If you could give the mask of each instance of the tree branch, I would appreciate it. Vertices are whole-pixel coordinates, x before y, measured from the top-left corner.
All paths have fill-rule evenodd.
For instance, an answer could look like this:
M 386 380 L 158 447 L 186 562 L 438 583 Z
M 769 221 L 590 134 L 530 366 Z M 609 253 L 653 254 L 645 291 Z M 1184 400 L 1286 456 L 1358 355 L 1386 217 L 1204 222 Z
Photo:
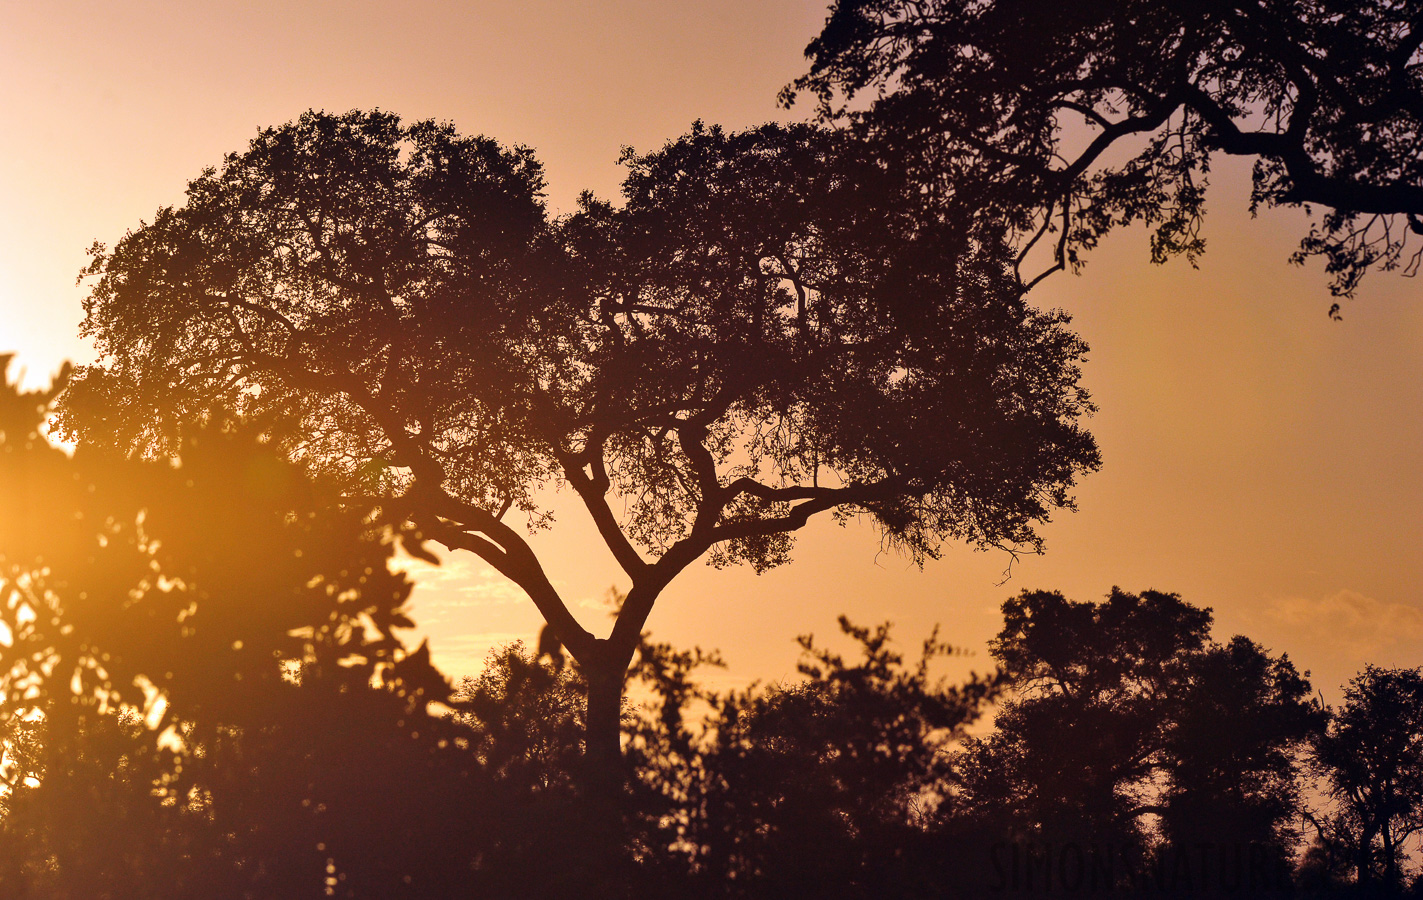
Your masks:
M 602 456 L 600 444 L 587 448 L 577 456 L 560 453 L 558 457 L 566 478 L 582 500 L 606 545 L 624 572 L 636 583 L 649 564 L 644 560 L 626 536 L 607 503 L 606 492 L 610 483 Z M 591 476 L 580 463 L 580 456 L 588 456 L 592 461 L 588 464 L 592 469 Z
M 1316 203 L 1345 212 L 1384 214 L 1423 213 L 1423 187 L 1397 182 L 1389 184 L 1366 184 L 1353 179 L 1323 174 L 1300 141 L 1293 135 L 1271 132 L 1243 132 L 1233 119 L 1204 91 L 1193 86 L 1188 88 L 1187 102 L 1210 128 L 1212 143 L 1222 152 L 1232 155 L 1260 156 L 1282 161 L 1292 184 L 1282 201 L 1292 203 Z
M 597 642 L 593 635 L 579 624 L 547 577 L 531 548 L 515 531 L 486 511 L 451 497 L 442 491 L 420 490 L 418 485 L 414 496 L 409 498 L 416 510 L 415 522 L 425 534 L 451 549 L 469 550 L 479 556 L 525 591 L 561 642 L 578 661 L 587 662 L 594 657 Z

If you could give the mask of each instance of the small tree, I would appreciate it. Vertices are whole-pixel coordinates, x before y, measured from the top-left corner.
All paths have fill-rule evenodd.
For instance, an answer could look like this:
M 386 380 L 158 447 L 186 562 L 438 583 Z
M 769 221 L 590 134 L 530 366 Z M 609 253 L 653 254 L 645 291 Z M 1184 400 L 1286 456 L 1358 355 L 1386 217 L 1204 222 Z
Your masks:
M 1124 0 L 1067 4 L 1041 0 L 836 0 L 822 33 L 807 47 L 812 69 L 782 95 L 788 102 L 799 89 L 815 93 L 826 116 L 847 116 L 871 133 L 883 151 L 914 170 L 927 187 L 989 204 L 990 216 L 1011 215 L 1025 250 L 1055 231 L 1052 269 L 1074 266 L 1107 228 L 1137 220 L 1153 225 L 1152 259 L 1183 252 L 1190 260 L 1205 248 L 1199 230 L 1210 160 L 1215 152 L 1255 159 L 1252 205 L 1323 207 L 1294 260 L 1323 254 L 1337 295 L 1349 295 L 1369 267 L 1418 269 L 1423 219 L 1423 156 L 1416 151 L 1423 120 L 1423 26 L 1416 3 L 1375 0 L 1265 0 L 1249 3 Z M 873 100 L 847 115 L 845 102 L 865 90 Z
M 1333 849 L 1341 850 L 1348 859 L 1359 884 L 1397 890 L 1403 886 L 1406 841 L 1423 829 L 1423 669 L 1384 669 L 1368 665 L 1345 689 L 1344 705 L 1334 714 L 1327 731 L 1316 740 L 1315 761 L 1325 778 L 1334 810 L 1321 821 L 1321 837 Z
M 580 666 L 588 687 L 588 751 L 607 772 L 618 755 L 622 681 L 658 594 L 695 559 L 765 568 L 787 560 L 792 534 L 815 514 L 868 515 L 892 542 L 922 560 L 948 538 L 995 546 L 1037 546 L 1034 525 L 1070 502 L 1073 480 L 1098 464 L 1097 450 L 1079 422 L 1091 409 L 1076 367 L 1085 349 L 1059 314 L 1030 310 L 996 245 L 927 218 L 916 189 L 835 134 L 807 126 L 769 126 L 736 135 L 700 126 L 655 154 L 630 155 L 621 209 L 586 197 L 578 214 L 550 222 L 541 203 L 542 175 L 531 154 L 429 122 L 405 126 L 388 113 L 311 114 L 269 131 L 191 183 L 185 205 L 164 210 L 94 258 L 84 331 L 96 340 L 102 363 L 81 371 L 66 398 L 63 423 L 73 436 L 157 453 L 221 409 L 288 422 L 284 453 L 452 549 L 471 551 L 524 589 Z M 571 486 L 631 584 L 609 638 L 598 638 L 576 621 L 511 517 L 538 529 L 551 521 L 538 491 Z
M 1274 656 L 1247 638 L 1236 635 L 1223 644 L 1213 642 L 1188 662 L 1188 681 L 1173 707 L 1165 748 L 1169 783 L 1161 795 L 1161 834 L 1175 848 L 1190 848 L 1202 844 L 1243 849 L 1252 846 L 1269 857 L 1255 856 L 1252 865 L 1267 863 L 1280 873 L 1289 870 L 1300 837 L 1301 771 L 1307 758 L 1308 742 L 1322 731 L 1326 716 L 1320 704 L 1310 700 L 1308 673 L 1300 674 L 1286 655 Z
M 857 627 L 841 616 L 840 629 L 858 644 L 859 655 L 848 659 L 817 645 L 810 636 L 801 636 L 803 681 L 792 685 L 760 685 L 718 696 L 690 690 L 689 673 L 707 658 L 698 652 L 674 653 L 664 646 L 645 647 L 642 670 L 661 700 L 657 717 L 646 722 L 634 744 L 643 782 L 673 802 L 662 823 L 663 841 L 652 856 L 684 860 L 687 870 L 673 895 L 746 898 L 806 895 L 833 899 L 934 895 L 944 862 L 929 833 L 935 806 L 946 791 L 951 747 L 977 719 L 998 688 L 993 675 L 953 686 L 929 674 L 936 659 L 957 652 L 934 635 L 924 642 L 919 658 L 908 662 L 891 646 L 889 626 Z M 679 719 L 683 703 L 693 694 L 710 704 L 699 734 L 687 734 Z

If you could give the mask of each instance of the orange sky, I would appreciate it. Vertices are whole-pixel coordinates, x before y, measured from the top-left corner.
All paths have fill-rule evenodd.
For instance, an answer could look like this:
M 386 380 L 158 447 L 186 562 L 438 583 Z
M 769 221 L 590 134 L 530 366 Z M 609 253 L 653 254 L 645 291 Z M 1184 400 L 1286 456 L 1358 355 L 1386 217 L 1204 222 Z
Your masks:
M 1092 423 L 1106 462 L 1078 491 L 1081 511 L 1046 526 L 1047 554 L 1020 561 L 1002 585 L 1006 557 L 952 547 L 922 572 L 880 549 L 871 529 L 816 523 L 803 533 L 792 565 L 765 575 L 694 567 L 668 589 L 649 622 L 659 638 L 722 648 L 734 681 L 792 677 L 797 633 L 829 634 L 840 611 L 866 623 L 891 619 L 911 647 L 938 621 L 952 641 L 981 651 L 968 665 L 987 666 L 982 645 L 998 629 L 1000 601 L 1023 588 L 1056 588 L 1077 599 L 1099 599 L 1111 587 L 1170 590 L 1216 610 L 1219 636 L 1242 632 L 1312 669 L 1327 697 L 1362 664 L 1423 665 L 1423 304 L 1418 280 L 1372 274 L 1340 324 L 1326 319 L 1330 299 L 1320 270 L 1285 264 L 1303 226 L 1302 216 L 1276 211 L 1251 222 L 1245 211 L 1245 166 L 1217 167 L 1203 265 L 1149 266 L 1144 235 L 1128 231 L 1104 242 L 1081 277 L 1058 276 L 1037 292 L 1037 303 L 1066 308 L 1093 349 L 1085 378 L 1102 410 Z M 821 2 L 571 2 L 552 0 L 434 2 L 132 2 L 103 4 L 59 1 L 10 5 L 0 41 L 0 350 L 17 349 L 33 380 L 91 352 L 75 335 L 83 291 L 73 283 L 90 242 L 114 240 L 162 204 L 179 203 L 187 180 L 246 143 L 259 127 L 285 122 L 308 108 L 379 107 L 532 146 L 546 165 L 552 206 L 566 211 L 580 190 L 616 194 L 620 146 L 652 149 L 699 118 L 737 128 L 788 115 L 774 105 L 776 91 L 804 69 L 801 52 L 825 15 Z M 468 559 L 422 575 L 414 606 L 440 662 L 453 675 L 471 672 L 494 643 L 533 636 L 539 620 L 529 603 Z M 567 503 L 552 534 L 536 539 L 554 578 L 595 631 L 616 569 L 577 509 Z

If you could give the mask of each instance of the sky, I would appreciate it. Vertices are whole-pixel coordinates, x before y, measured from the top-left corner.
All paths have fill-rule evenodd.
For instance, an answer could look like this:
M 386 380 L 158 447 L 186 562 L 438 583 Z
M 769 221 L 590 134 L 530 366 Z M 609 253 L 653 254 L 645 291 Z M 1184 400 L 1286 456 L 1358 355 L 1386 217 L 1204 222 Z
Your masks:
M 1036 304 L 1066 310 L 1091 348 L 1084 379 L 1100 409 L 1090 423 L 1105 462 L 1076 492 L 1079 508 L 1042 527 L 1045 555 L 1017 559 L 952 545 L 922 569 L 886 550 L 869 524 L 816 522 L 800 533 L 792 563 L 767 574 L 693 566 L 666 590 L 648 623 L 656 639 L 720 649 L 730 666 L 711 680 L 722 686 L 794 678 L 797 634 L 812 633 L 833 647 L 839 613 L 866 625 L 890 620 L 908 652 L 938 624 L 943 637 L 966 650 L 946 674 L 989 668 L 986 645 L 1001 625 L 1000 603 L 1023 589 L 1055 589 L 1076 600 L 1099 600 L 1112 588 L 1168 590 L 1215 611 L 1217 638 L 1242 633 L 1307 669 L 1327 700 L 1364 664 L 1423 666 L 1423 284 L 1396 274 L 1372 273 L 1335 323 L 1322 267 L 1286 262 L 1308 223 L 1297 210 L 1247 214 L 1248 165 L 1223 160 L 1213 171 L 1204 255 L 1197 270 L 1180 260 L 1152 267 L 1144 233 L 1128 230 L 1109 236 L 1079 276 L 1057 275 L 1033 293 Z M 0 350 L 15 350 L 31 384 L 43 382 L 65 359 L 87 363 L 94 352 L 77 334 L 85 288 L 75 280 L 94 241 L 111 244 L 161 206 L 181 203 L 186 182 L 269 127 L 312 109 L 380 108 L 533 147 L 546 167 L 551 208 L 567 212 L 581 190 L 616 197 L 621 147 L 652 150 L 701 119 L 735 129 L 808 113 L 777 108 L 776 93 L 806 68 L 802 50 L 825 18 L 824 2 L 777 0 L 570 2 L 566 0 L 151 2 L 53 2 L 7 5 L 0 41 Z M 510 640 L 534 641 L 540 621 L 528 600 L 474 559 L 451 556 L 438 568 L 415 566 L 414 616 L 443 670 L 454 676 L 476 673 L 487 651 Z M 588 628 L 607 633 L 607 590 L 626 587 L 591 526 L 568 498 L 555 498 L 556 526 L 533 541 L 552 577 Z

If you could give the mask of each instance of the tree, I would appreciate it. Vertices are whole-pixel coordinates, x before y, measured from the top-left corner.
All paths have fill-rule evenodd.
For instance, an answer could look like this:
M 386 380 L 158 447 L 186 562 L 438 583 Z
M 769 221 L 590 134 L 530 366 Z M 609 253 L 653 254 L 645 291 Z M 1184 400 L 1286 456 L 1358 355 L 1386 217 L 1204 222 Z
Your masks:
M 486 798 L 471 757 L 454 744 L 462 729 L 428 714 L 428 703 L 450 696 L 423 647 L 410 652 L 399 639 L 410 583 L 389 568 L 393 535 L 370 528 L 369 509 L 340 508 L 248 429 L 214 427 L 186 435 L 174 460 L 126 460 L 86 445 L 70 455 L 48 443 L 42 426 L 57 389 L 24 393 L 0 376 L 0 726 L 11 740 L 2 773 L 8 787 L 0 836 L 10 861 L 0 873 L 0 894 L 18 897 L 132 897 L 307 896 L 342 882 L 341 896 L 436 896 L 469 882 L 469 859 L 450 852 L 452 843 L 469 847 L 471 817 L 456 815 Z M 392 853 L 391 833 L 402 832 L 406 844 Z
M 1134 596 L 1115 588 L 1104 603 L 1076 603 L 1052 592 L 1026 592 L 1004 603 L 1005 626 L 990 647 L 1002 666 L 1010 696 L 996 718 L 994 733 L 969 745 L 961 760 L 962 789 L 950 809 L 1021 837 L 1112 847 L 1259 845 L 1276 851 L 1274 862 L 1283 865 L 1297 836 L 1290 827 L 1298 806 L 1296 779 L 1299 751 L 1321 724 L 1321 712 L 1308 698 L 1309 686 L 1285 656 L 1273 657 L 1242 636 L 1222 645 L 1209 641 L 1211 612 L 1185 603 L 1177 595 L 1151 591 Z
M 5 748 L 8 759 L 5 802 L 0 824 L 0 843 L 5 861 L 0 871 L 0 892 L 17 900 L 46 897 L 66 900 L 94 896 L 149 898 L 186 896 L 197 868 L 189 854 L 193 847 L 187 812 L 176 804 L 163 805 L 154 798 L 155 786 L 173 772 L 173 750 L 155 746 L 134 711 L 127 710 L 111 715 L 90 715 L 82 725 L 58 722 L 52 730 L 44 720 L 12 721 Z
M 959 802 L 1006 817 L 1009 822 L 1055 837 L 1143 845 L 1142 818 L 1159 807 L 1140 790 L 1158 771 L 1166 726 L 1158 698 L 1179 692 L 1184 679 L 1180 658 L 1201 651 L 1208 639 L 1210 615 L 1170 595 L 1149 591 L 1140 596 L 1114 590 L 1105 603 L 1074 603 L 1052 592 L 1026 592 L 1004 603 L 1005 626 L 990 647 L 1002 667 L 1007 688 L 1013 692 L 995 719 L 995 733 L 970 745 L 962 763 L 965 791 Z
M 627 867 L 626 835 L 593 818 L 578 793 L 586 759 L 581 755 L 585 686 L 570 667 L 555 666 L 527 653 L 519 642 L 490 653 L 480 676 L 463 678 L 457 692 L 457 719 L 469 728 L 470 749 L 491 782 L 492 796 L 486 806 L 499 820 L 486 826 L 493 832 L 482 851 L 476 876 L 480 896 L 556 898 L 589 891 L 589 882 L 630 884 L 638 876 Z
M 908 664 L 891 646 L 889 625 L 861 628 L 840 617 L 840 630 L 855 641 L 861 657 L 847 659 L 801 636 L 803 682 L 791 685 L 756 686 L 720 696 L 688 691 L 688 673 L 706 657 L 696 652 L 673 653 L 660 644 L 647 647 L 640 672 L 652 669 L 670 677 L 650 679 L 660 701 L 657 716 L 645 722 L 634 745 L 642 779 L 672 801 L 654 857 L 685 859 L 686 871 L 668 896 L 781 897 L 790 894 L 832 898 L 934 896 L 943 856 L 926 831 L 948 775 L 949 748 L 979 716 L 998 688 L 992 675 L 952 686 L 929 674 L 933 661 L 957 651 L 931 634 L 918 659 Z M 708 702 L 700 735 L 686 735 L 680 718 L 683 703 L 693 694 Z
M 185 206 L 163 209 L 109 250 L 96 247 L 84 331 L 95 339 L 103 361 L 79 372 L 66 397 L 62 423 L 73 437 L 158 453 L 220 410 L 286 422 L 284 454 L 450 549 L 471 551 L 525 590 L 580 667 L 588 687 L 588 753 L 612 771 L 619 753 L 619 696 L 645 622 L 662 588 L 695 559 L 769 567 L 787 560 L 791 534 L 816 513 L 869 516 L 892 542 L 922 560 L 948 538 L 999 546 L 1037 546 L 1034 524 L 1070 502 L 1074 479 L 1099 465 L 1096 447 L 1079 422 L 1092 408 L 1077 379 L 1084 348 L 1060 314 L 1031 310 L 999 256 L 950 229 L 925 229 L 914 187 L 847 144 L 845 136 L 808 126 L 769 126 L 736 135 L 701 126 L 648 156 L 629 155 L 622 208 L 587 198 L 577 215 L 550 221 L 541 203 L 542 175 L 531 154 L 429 122 L 406 126 L 385 112 L 313 113 L 271 130 L 191 183 Z M 609 638 L 597 638 L 575 620 L 510 515 L 535 528 L 550 524 L 539 489 L 571 486 L 631 585 Z
M 395 633 L 412 625 L 403 610 L 412 585 L 386 565 L 393 551 L 390 536 L 370 530 L 367 511 L 338 508 L 252 431 L 219 427 L 186 436 L 179 456 L 156 463 L 131 462 L 92 446 L 70 454 L 50 445 L 42 430 L 52 391 L 24 394 L 5 383 L 0 440 L 0 501 L 6 513 L 0 526 L 0 631 L 5 637 L 0 714 L 6 720 L 30 714 L 37 696 L 85 711 L 129 707 L 145 712 L 159 730 L 179 723 L 216 720 L 237 724 L 259 696 L 289 683 L 297 666 L 306 678 L 347 671 L 361 684 L 384 674 L 408 676 L 401 686 L 412 698 L 444 699 L 449 689 L 429 668 L 427 650 L 408 652 Z
M 1190 848 L 1207 845 L 1237 853 L 1251 850 L 1248 863 L 1260 874 L 1289 872 L 1300 837 L 1299 823 L 1303 800 L 1300 783 L 1309 741 L 1322 732 L 1326 716 L 1319 704 L 1311 700 L 1307 673 L 1300 675 L 1286 655 L 1274 656 L 1241 635 L 1223 644 L 1213 643 L 1188 662 L 1188 680 L 1169 712 L 1170 722 L 1164 747 L 1169 782 L 1161 793 L 1160 836 L 1174 848 Z M 1233 860 L 1217 856 L 1217 865 L 1230 865 Z
M 1368 666 L 1346 686 L 1344 703 L 1315 743 L 1315 761 L 1325 778 L 1335 810 L 1322 821 L 1322 839 L 1346 854 L 1359 885 L 1398 890 L 1402 887 L 1405 842 L 1423 828 L 1423 669 L 1390 669 Z
M 812 68 L 782 95 L 787 103 L 802 89 L 815 93 L 825 116 L 848 116 L 930 184 L 999 205 L 1007 203 L 1024 249 L 1055 231 L 1051 269 L 1072 267 L 1109 227 L 1140 220 L 1153 225 L 1152 260 L 1181 252 L 1191 259 L 1205 247 L 1199 231 L 1211 155 L 1219 153 L 1255 159 L 1252 205 L 1323 207 L 1294 260 L 1324 255 L 1335 295 L 1348 296 L 1369 267 L 1418 269 L 1423 228 L 1423 158 L 1416 151 L 1423 115 L 1423 11 L 1416 2 L 1372 0 L 1261 0 L 1252 3 L 1121 0 L 1066 4 L 1040 0 L 837 0 L 822 32 L 806 49 Z M 861 92 L 871 92 L 869 104 L 846 105 Z

